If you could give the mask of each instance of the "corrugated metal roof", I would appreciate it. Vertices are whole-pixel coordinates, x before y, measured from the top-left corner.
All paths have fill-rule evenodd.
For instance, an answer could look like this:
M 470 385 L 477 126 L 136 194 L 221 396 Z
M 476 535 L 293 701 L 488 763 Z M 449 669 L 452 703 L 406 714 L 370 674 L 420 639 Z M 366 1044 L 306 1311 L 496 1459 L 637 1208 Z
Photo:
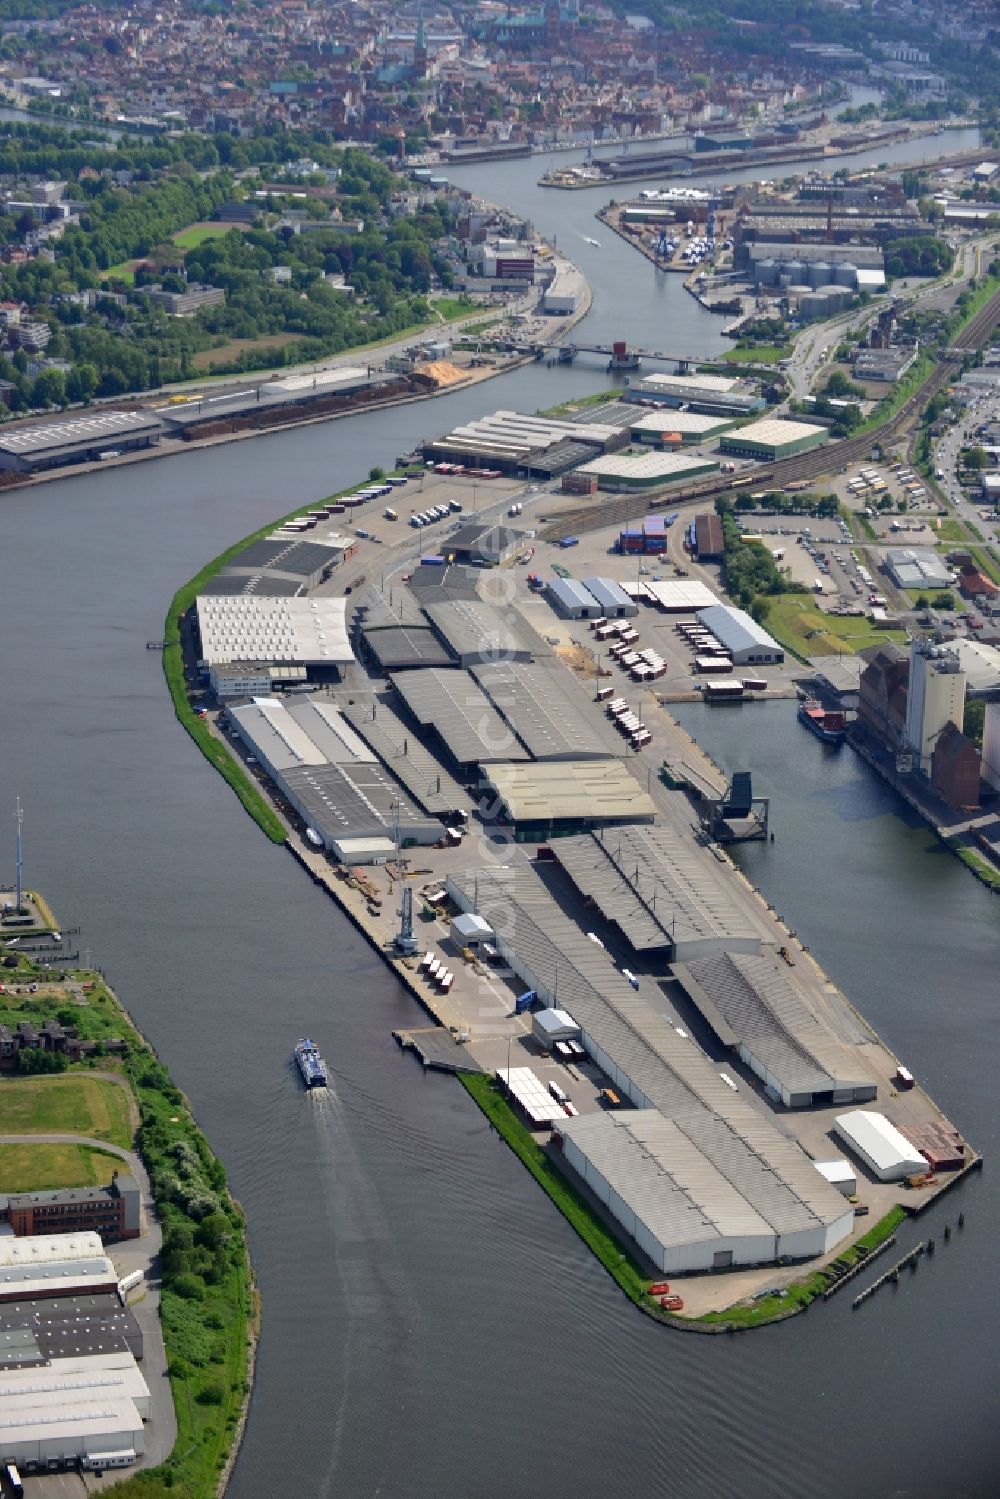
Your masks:
M 728 1044 L 742 1043 L 791 1094 L 809 1093 L 874 1085 L 874 1080 L 825 1027 L 771 957 L 738 955 L 727 953 L 674 965 L 674 973 L 715 1028 L 714 1010 L 721 1018 L 735 1040 L 720 1036 Z
M 556 1002 L 573 1015 L 587 1039 L 612 1059 L 652 1107 L 671 1120 L 776 1233 L 791 1233 L 837 1222 L 844 1214 L 843 1198 L 819 1175 L 795 1142 L 782 1136 L 768 1118 L 727 1087 L 708 1059 L 690 1039 L 683 1036 L 609 964 L 607 957 L 560 909 L 534 870 L 518 855 L 509 866 L 478 869 L 448 877 L 449 894 L 488 919 L 503 947 L 516 955 L 521 977 L 546 994 L 556 991 Z
M 553 853 L 580 891 L 595 902 L 605 917 L 619 926 L 633 947 L 640 951 L 676 947 L 731 945 L 743 951 L 759 951 L 761 933 L 720 876 L 716 862 L 707 851 L 677 829 L 658 824 L 651 826 L 627 825 L 577 837 L 560 839 L 553 844 Z
M 655 811 L 654 803 L 619 759 L 581 760 L 561 759 L 527 764 L 498 763 L 482 765 L 483 777 L 506 807 L 511 820 L 517 823 L 544 823 L 566 821 L 584 824 L 602 819 L 652 818 Z
M 637 607 L 616 581 L 605 577 L 593 577 L 584 580 L 584 586 L 594 597 L 605 614 L 610 610 L 617 612 L 624 610 L 631 614 L 637 613 Z
M 675 1247 L 698 1244 L 714 1238 L 773 1237 L 774 1230 L 675 1123 L 652 1109 L 586 1116 L 559 1122 L 559 1133 L 575 1143 L 639 1220 L 662 1245 Z
M 424 606 L 427 617 L 446 645 L 459 660 L 466 662 L 471 658 L 484 657 L 489 660 L 531 659 L 532 643 L 516 624 L 512 623 L 508 613 L 478 599 L 457 599 L 452 601 L 429 603 Z
M 621 743 L 613 741 L 600 720 L 585 711 L 582 691 L 561 665 L 553 666 L 541 663 L 504 662 L 473 667 L 472 674 L 535 760 L 585 758 L 606 759 L 620 757 Z
M 383 672 L 422 667 L 457 667 L 457 663 L 430 627 L 399 626 L 364 631 L 365 644 Z
M 592 614 L 600 614 L 601 607 L 596 599 L 583 584 L 572 578 L 554 578 L 546 581 L 545 590 L 550 599 L 555 600 L 558 607 L 569 613 L 581 608 Z
M 453 811 L 471 812 L 473 805 L 470 797 L 434 757 L 417 734 L 407 729 L 385 697 L 381 696 L 369 703 L 349 705 L 343 709 L 345 719 L 371 747 L 390 771 L 405 787 L 426 812 L 439 815 Z
M 750 649 L 762 649 L 778 652 L 783 648 L 745 611 L 729 605 L 716 604 L 698 611 L 698 621 L 711 630 L 722 645 L 734 653 Z
M 467 673 L 448 669 L 427 668 L 404 672 L 393 678 L 394 687 L 420 725 L 433 727 L 443 740 L 456 761 L 462 765 L 495 761 L 524 760 L 529 758 L 509 727 L 492 706 L 479 686 Z

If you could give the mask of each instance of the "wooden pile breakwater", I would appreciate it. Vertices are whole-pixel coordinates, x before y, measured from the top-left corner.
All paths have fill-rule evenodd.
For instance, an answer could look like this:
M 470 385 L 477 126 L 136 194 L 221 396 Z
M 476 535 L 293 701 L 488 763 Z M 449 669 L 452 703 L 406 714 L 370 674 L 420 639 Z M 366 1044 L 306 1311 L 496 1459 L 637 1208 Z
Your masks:
M 831 1278 L 831 1283 L 823 1292 L 823 1301 L 830 1299 L 852 1280 L 874 1260 L 886 1252 L 896 1244 L 896 1236 L 892 1235 L 852 1264 L 841 1261 L 834 1261 L 823 1273 Z
M 899 1272 L 908 1267 L 915 1272 L 920 1258 L 925 1252 L 926 1246 L 922 1239 L 915 1247 L 900 1259 L 887 1271 L 857 1296 L 852 1303 L 852 1309 L 856 1309 L 885 1285 L 890 1282 L 898 1286 Z

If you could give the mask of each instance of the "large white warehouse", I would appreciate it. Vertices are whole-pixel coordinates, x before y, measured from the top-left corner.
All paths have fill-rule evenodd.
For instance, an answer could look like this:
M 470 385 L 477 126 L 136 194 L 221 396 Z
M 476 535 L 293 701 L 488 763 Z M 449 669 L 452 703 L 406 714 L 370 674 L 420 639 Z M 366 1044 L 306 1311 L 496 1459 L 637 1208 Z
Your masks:
M 927 1171 L 928 1161 L 883 1114 L 856 1109 L 835 1118 L 835 1131 L 856 1156 L 860 1158 L 879 1181 L 901 1180 Z
M 723 647 L 728 651 L 735 665 L 774 663 L 781 663 L 784 659 L 784 650 L 746 611 L 729 605 L 715 604 L 698 612 L 699 623 L 709 629 Z
M 564 1119 L 557 1126 L 567 1160 L 662 1274 L 677 1274 L 772 1262 L 786 1255 L 795 1259 L 833 1249 L 853 1229 L 853 1209 L 846 1203 L 828 1224 L 811 1232 L 780 1233 L 753 1205 L 749 1173 L 742 1191 L 701 1150 L 678 1123 L 650 1108 Z

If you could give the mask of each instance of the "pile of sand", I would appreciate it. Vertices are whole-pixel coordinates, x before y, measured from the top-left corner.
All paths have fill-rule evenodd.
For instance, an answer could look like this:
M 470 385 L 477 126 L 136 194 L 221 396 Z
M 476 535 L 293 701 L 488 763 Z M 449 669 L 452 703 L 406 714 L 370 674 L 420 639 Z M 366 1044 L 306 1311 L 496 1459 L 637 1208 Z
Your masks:
M 416 372 L 432 380 L 436 386 L 443 387 L 448 386 L 466 378 L 468 373 L 449 361 L 440 360 L 418 365 Z

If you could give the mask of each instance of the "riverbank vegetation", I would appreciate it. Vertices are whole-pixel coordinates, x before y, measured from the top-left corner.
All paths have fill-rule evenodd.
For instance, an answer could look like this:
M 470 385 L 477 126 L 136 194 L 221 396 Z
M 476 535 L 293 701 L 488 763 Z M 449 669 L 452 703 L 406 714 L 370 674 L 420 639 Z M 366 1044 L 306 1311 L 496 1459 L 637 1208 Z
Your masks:
M 0 1080 L 4 1132 L 94 1135 L 138 1150 L 144 1162 L 163 1235 L 160 1314 L 178 1430 L 175 1448 L 163 1466 L 137 1473 L 114 1488 L 122 1499 L 208 1498 L 215 1493 L 237 1432 L 248 1389 L 249 1330 L 256 1311 L 242 1213 L 228 1191 L 225 1171 L 198 1127 L 186 1099 L 100 976 L 85 970 L 54 975 L 13 948 L 3 952 L 5 984 L 22 992 L 4 994 L 0 1022 L 40 1021 L 54 1014 L 75 1025 L 81 1038 L 122 1043 L 120 1052 L 74 1063 L 60 1078 Z M 0 1148 L 0 1170 L 6 1187 L 30 1178 L 32 1187 L 84 1184 L 108 1180 L 119 1161 L 115 1155 L 42 1143 Z M 93 1067 L 119 1073 L 121 1082 L 93 1075 Z M 92 1175 L 84 1177 L 86 1155 Z

